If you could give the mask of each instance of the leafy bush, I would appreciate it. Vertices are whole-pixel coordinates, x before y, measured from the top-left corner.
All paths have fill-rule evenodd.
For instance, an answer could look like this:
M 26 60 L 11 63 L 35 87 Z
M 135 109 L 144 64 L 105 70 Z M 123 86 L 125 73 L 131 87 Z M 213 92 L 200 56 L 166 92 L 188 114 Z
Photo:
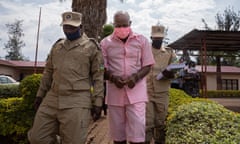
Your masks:
M 35 113 L 34 109 L 33 108 L 33 104 L 40 81 L 42 75 L 40 74 L 33 74 L 23 79 L 19 87 L 21 94 L 21 98 L 16 98 L 0 99 L 0 134 L 1 136 L 5 136 L 5 138 L 11 138 L 11 144 L 13 140 L 15 142 L 13 143 L 24 144 L 28 143 L 27 140 L 27 132 L 30 128 L 32 125 Z
M 40 79 L 41 81 L 42 74 L 35 74 L 28 76 L 24 78 L 21 82 L 20 86 L 19 87 L 21 94 L 23 98 L 23 103 L 25 107 L 26 105 L 27 109 L 32 109 L 33 111 L 33 105 L 36 95 L 38 89 L 40 84 Z
M 171 114 L 170 118 L 167 123 L 167 127 L 166 140 L 167 144 L 225 144 L 239 144 L 240 140 L 240 115 L 230 111 L 223 107 L 223 106 L 213 102 L 203 101 L 194 101 L 188 104 L 181 105 Z
M 15 97 L 19 97 L 20 95 L 19 89 L 19 85 L 11 84 L 7 85 L 0 85 L 0 98 L 6 98 Z
M 22 106 L 23 98 L 9 98 L 7 99 L 1 99 L 0 102 L 1 107 L 0 108 L 0 121 L 1 125 L 0 126 L 0 130 L 1 144 L 17 143 L 18 144 L 27 144 L 27 139 L 26 135 L 32 123 L 32 119 L 30 122 L 29 119 L 29 114 L 32 114 L 28 111 L 25 111 Z
M 223 97 L 227 98 L 240 97 L 240 91 L 236 90 L 211 90 L 207 91 L 207 97 L 210 98 L 219 98 Z
M 20 133 L 22 132 L 22 128 L 18 128 L 22 126 L 17 125 L 20 123 L 19 119 L 21 116 L 20 112 L 19 114 L 19 109 L 21 109 L 22 98 L 9 98 L 7 99 L 0 99 L 0 124 L 1 122 L 0 129 L 0 135 L 6 136 L 14 133 Z
M 167 118 L 168 120 L 171 119 L 172 115 L 170 114 L 178 109 L 177 108 L 181 105 L 190 103 L 196 101 L 203 101 L 207 102 L 212 103 L 213 101 L 207 99 L 199 98 L 193 98 L 187 94 L 182 90 L 171 88 L 170 91 L 169 103 L 168 114 L 168 118 Z

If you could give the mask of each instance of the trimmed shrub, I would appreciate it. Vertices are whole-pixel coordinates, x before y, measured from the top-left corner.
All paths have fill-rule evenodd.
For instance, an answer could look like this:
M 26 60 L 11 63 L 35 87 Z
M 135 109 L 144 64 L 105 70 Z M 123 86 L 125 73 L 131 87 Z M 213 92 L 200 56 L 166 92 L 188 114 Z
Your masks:
M 29 76 L 28 76 L 24 78 L 21 82 L 20 86 L 19 87 L 21 94 L 22 98 L 23 96 L 23 102 L 25 108 L 26 106 L 26 110 L 27 109 L 33 110 L 33 105 L 36 95 L 37 91 L 39 87 L 42 75 L 43 74 L 34 74 Z
M 10 135 L 14 133 L 18 134 L 23 132 L 24 131 L 21 125 L 21 121 L 20 120 L 22 116 L 21 114 L 22 112 L 20 111 L 22 102 L 22 98 L 10 98 L 6 99 L 0 99 L 0 124 L 1 122 L 0 129 L 0 135 L 7 136 L 5 135 Z
M 240 95 L 240 91 L 238 90 L 211 90 L 207 91 L 207 97 L 210 98 L 222 98 L 220 97 L 231 98 L 238 97 L 239 99 Z
M 228 110 L 221 105 L 213 102 L 201 101 L 195 101 L 191 103 L 179 106 L 171 115 L 167 123 L 166 143 L 169 144 L 227 144 L 239 144 L 240 140 L 240 118 L 239 114 L 233 112 Z
M 24 144 L 28 143 L 27 136 L 27 131 L 31 128 L 33 121 L 35 113 L 34 108 L 33 110 L 33 105 L 40 82 L 41 76 L 43 75 L 39 74 L 33 74 L 23 79 L 19 87 L 21 94 L 22 98 L 16 98 L 0 99 L 0 134 L 1 136 L 5 136 L 5 140 L 10 141 L 13 143 Z M 11 138 L 10 140 L 8 139 Z
M 10 84 L 8 85 L 0 85 L 0 98 L 5 98 L 16 97 L 20 97 L 19 86 L 20 85 Z
M 195 101 L 202 101 L 206 102 L 213 103 L 213 101 L 207 99 L 201 98 L 193 98 L 187 94 L 182 90 L 171 88 L 170 91 L 169 103 L 168 114 L 168 118 L 167 118 L 168 120 L 171 119 L 172 115 L 171 116 L 172 112 L 176 111 L 179 106 L 184 104 L 188 104 Z

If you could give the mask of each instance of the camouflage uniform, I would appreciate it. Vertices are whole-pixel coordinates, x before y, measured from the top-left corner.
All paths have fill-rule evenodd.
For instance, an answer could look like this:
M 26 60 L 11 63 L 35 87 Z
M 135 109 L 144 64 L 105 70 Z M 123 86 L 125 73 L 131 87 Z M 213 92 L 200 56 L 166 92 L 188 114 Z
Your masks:
M 86 141 L 87 133 L 87 129 L 91 120 L 91 115 L 90 110 L 92 105 L 101 106 L 103 97 L 103 61 L 101 52 L 95 42 L 90 39 L 84 34 L 79 39 L 70 42 L 69 40 L 62 39 L 56 42 L 51 50 L 50 54 L 48 57 L 47 61 L 41 82 L 37 95 L 37 97 L 44 97 L 43 101 L 37 111 L 33 126 L 29 133 L 29 139 L 32 144 L 36 144 L 35 140 L 44 144 L 52 144 L 55 140 L 55 134 L 60 134 L 63 144 L 82 144 Z M 92 95 L 90 93 L 90 87 L 92 82 L 94 82 L 94 91 Z
M 150 72 L 147 77 L 147 82 L 149 101 L 147 104 L 146 125 L 147 129 L 146 130 L 146 142 L 150 142 L 153 137 L 156 143 L 161 143 L 162 139 L 164 139 L 165 134 L 164 131 L 165 125 L 165 121 L 167 114 L 169 101 L 169 97 L 170 79 L 165 79 L 157 80 L 156 78 L 159 73 L 166 69 L 166 68 L 170 63 L 176 59 L 176 56 L 172 49 L 168 47 L 162 47 L 159 49 L 152 48 L 152 50 L 154 57 L 156 63 L 153 66 Z

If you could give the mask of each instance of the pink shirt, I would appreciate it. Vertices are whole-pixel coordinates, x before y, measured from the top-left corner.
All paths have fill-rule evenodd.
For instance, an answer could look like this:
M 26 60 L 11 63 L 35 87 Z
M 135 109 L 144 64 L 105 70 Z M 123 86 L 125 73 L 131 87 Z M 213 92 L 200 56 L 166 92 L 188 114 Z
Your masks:
M 101 41 L 101 47 L 103 55 L 104 60 L 104 64 L 107 70 L 111 71 L 114 76 L 120 76 L 125 79 L 138 71 L 143 67 L 149 65 L 153 65 L 155 61 L 154 60 L 150 44 L 144 36 L 131 32 L 128 40 L 124 43 L 119 39 L 113 35 L 107 37 Z M 131 104 L 139 102 L 143 102 L 148 100 L 147 96 L 147 92 L 146 79 L 144 78 L 138 82 L 134 88 L 130 89 L 126 84 L 122 89 L 116 87 L 114 83 L 107 81 L 107 87 L 106 104 L 111 105 L 122 106 L 126 104 Z

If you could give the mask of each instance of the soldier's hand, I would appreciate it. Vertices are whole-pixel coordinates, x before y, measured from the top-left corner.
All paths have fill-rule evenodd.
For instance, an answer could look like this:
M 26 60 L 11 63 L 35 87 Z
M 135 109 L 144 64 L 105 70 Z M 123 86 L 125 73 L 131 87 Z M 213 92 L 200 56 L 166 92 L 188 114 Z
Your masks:
M 136 83 L 137 83 L 138 79 L 139 79 L 137 74 L 132 74 L 131 76 L 127 78 L 127 82 L 126 82 L 129 88 L 132 88 L 130 89 L 134 88 Z
M 36 97 L 34 103 L 34 107 L 35 111 L 37 111 L 42 101 L 42 97 Z
M 120 76 L 112 76 L 112 77 L 111 81 L 119 88 L 123 88 L 126 83 Z
M 102 107 L 98 106 L 93 106 L 92 110 L 91 108 L 91 113 L 93 120 L 94 121 L 98 121 L 96 120 L 100 119 L 101 115 Z
M 169 79 L 174 78 L 174 72 L 170 71 L 166 69 L 162 72 L 162 73 L 164 77 Z

